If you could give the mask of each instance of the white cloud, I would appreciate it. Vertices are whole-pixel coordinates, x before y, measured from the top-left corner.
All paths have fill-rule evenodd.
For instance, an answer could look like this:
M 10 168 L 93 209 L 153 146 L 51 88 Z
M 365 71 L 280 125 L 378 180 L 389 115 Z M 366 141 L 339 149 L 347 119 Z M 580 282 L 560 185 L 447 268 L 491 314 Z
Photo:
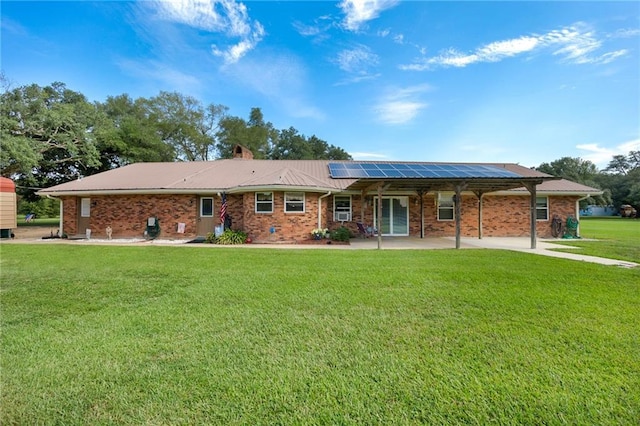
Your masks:
M 305 88 L 308 77 L 304 66 L 295 56 L 279 55 L 263 58 L 259 61 L 253 58 L 223 67 L 223 72 L 229 77 L 245 88 L 249 88 L 263 96 L 271 103 L 284 110 L 293 117 L 305 117 L 320 120 L 325 118 L 324 113 L 308 101 Z
M 552 55 L 560 57 L 565 62 L 579 64 L 607 64 L 618 58 L 626 55 L 628 51 L 624 49 L 607 52 L 595 56 L 595 52 L 602 48 L 603 42 L 608 36 L 598 38 L 594 30 L 584 23 L 577 23 L 572 26 L 553 31 L 540 35 L 527 35 L 511 39 L 496 41 L 482 46 L 471 52 L 461 52 L 453 48 L 446 49 L 436 56 L 420 58 L 413 63 L 399 66 L 403 70 L 421 71 L 441 67 L 465 67 L 475 63 L 488 62 L 497 62 L 507 58 L 546 49 L 550 50 Z M 626 30 L 620 35 L 615 37 L 629 37 L 639 35 L 633 31 Z
M 406 88 L 393 90 L 382 98 L 374 107 L 374 111 L 381 122 L 388 124 L 403 124 L 411 121 L 418 115 L 420 111 L 428 107 L 428 104 L 420 100 L 420 95 L 432 89 L 427 85 L 420 85 Z
M 308 25 L 296 20 L 291 24 L 301 36 L 313 38 L 313 41 L 317 43 L 325 40 L 329 38 L 328 31 L 335 26 L 332 19 L 330 16 L 322 16 L 316 19 L 312 25 Z
M 377 153 L 365 152 L 350 152 L 352 153 L 348 153 L 353 157 L 354 160 L 385 160 L 389 158 L 389 156 L 387 155 Z
M 347 30 L 354 31 L 359 30 L 362 25 L 367 22 L 378 17 L 380 12 L 384 10 L 395 6 L 400 0 L 343 0 L 339 6 L 346 15 L 343 25 Z
M 192 93 L 197 93 L 201 88 L 201 83 L 199 79 L 191 75 L 182 72 L 170 67 L 163 63 L 156 61 L 139 62 L 130 60 L 123 59 L 118 62 L 118 66 L 124 71 L 130 74 L 146 80 L 154 80 L 159 82 L 172 90 L 177 90 L 181 92 Z
M 362 45 L 359 45 L 354 48 L 341 51 L 338 55 L 336 62 L 343 71 L 362 75 L 367 73 L 368 68 L 377 65 L 379 62 L 379 57 L 366 46 Z
M 626 155 L 631 151 L 640 150 L 640 138 L 623 143 L 612 148 L 603 147 L 598 144 L 583 144 L 575 146 L 580 150 L 588 152 L 580 157 L 583 159 L 591 161 L 599 167 L 602 168 L 606 167 L 611 160 L 616 155 Z
M 174 0 L 149 3 L 155 10 L 158 18 L 192 27 L 201 30 L 225 34 L 228 37 L 240 40 L 225 47 L 212 46 L 212 53 L 217 56 L 223 57 L 226 63 L 234 63 L 255 47 L 262 39 L 265 33 L 264 29 L 260 23 L 249 18 L 246 6 L 233 0 Z

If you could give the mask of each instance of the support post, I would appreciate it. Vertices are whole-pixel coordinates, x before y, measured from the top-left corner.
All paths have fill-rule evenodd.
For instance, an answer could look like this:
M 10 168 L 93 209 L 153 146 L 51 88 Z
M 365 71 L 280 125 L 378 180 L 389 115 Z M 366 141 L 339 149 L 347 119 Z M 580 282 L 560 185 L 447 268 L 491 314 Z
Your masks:
M 365 210 L 366 192 L 367 191 L 363 190 L 361 192 L 361 208 L 360 215 L 361 213 L 360 219 L 364 226 L 366 226 L 365 219 L 364 220 Z
M 461 245 L 461 206 L 462 202 L 461 195 L 463 185 L 458 183 L 455 187 L 455 198 L 454 202 L 455 212 L 455 239 L 456 249 L 459 249 Z
M 482 190 L 478 190 L 474 192 L 478 199 L 478 239 L 482 239 L 483 237 L 483 199 L 484 193 Z
M 425 236 L 425 229 L 424 204 L 424 199 L 425 191 L 421 190 L 418 193 L 418 194 L 420 198 L 420 207 L 421 215 L 420 213 L 421 219 L 421 225 L 420 232 L 421 238 L 422 240 Z
M 383 183 L 380 183 L 377 188 L 378 196 L 377 221 L 376 225 L 377 229 L 377 248 L 380 249 L 382 248 L 382 229 L 381 225 L 382 211 L 382 195 Z
M 536 249 L 537 245 L 537 214 L 536 216 L 537 206 L 536 202 L 537 194 L 537 185 L 534 183 L 526 183 L 525 186 L 530 193 L 530 223 L 531 245 L 531 249 Z

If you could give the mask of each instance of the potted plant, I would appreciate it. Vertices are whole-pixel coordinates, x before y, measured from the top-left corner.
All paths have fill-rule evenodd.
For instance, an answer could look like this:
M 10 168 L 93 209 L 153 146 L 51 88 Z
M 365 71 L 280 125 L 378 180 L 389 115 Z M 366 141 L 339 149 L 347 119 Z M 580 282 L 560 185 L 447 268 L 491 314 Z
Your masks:
M 311 231 L 311 234 L 314 240 L 319 240 L 326 237 L 330 231 L 327 229 L 316 228 Z

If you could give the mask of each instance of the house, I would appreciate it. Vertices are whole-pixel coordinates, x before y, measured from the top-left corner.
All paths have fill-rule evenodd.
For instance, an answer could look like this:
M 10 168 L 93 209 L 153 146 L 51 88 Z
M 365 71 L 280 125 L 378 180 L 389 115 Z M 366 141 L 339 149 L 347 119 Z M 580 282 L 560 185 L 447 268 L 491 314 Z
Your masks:
M 236 158 L 204 162 L 138 163 L 94 175 L 39 191 L 39 195 L 58 198 L 61 203 L 61 234 L 83 234 L 90 228 L 94 237 L 104 237 L 109 226 L 114 238 L 143 236 L 149 217 L 157 218 L 163 238 L 190 238 L 207 235 L 224 221 L 219 212 L 223 209 L 231 220 L 231 227 L 245 232 L 256 243 L 296 242 L 310 238 L 314 228 L 335 228 L 344 224 L 357 234 L 356 221 L 379 229 L 384 236 L 440 237 L 445 236 L 531 236 L 533 248 L 537 237 L 550 237 L 552 216 L 558 215 L 562 218 L 579 215 L 578 200 L 602 193 L 597 189 L 554 177 L 516 164 L 488 163 L 370 162 L 318 160 L 256 160 L 250 151 L 238 145 L 234 150 Z

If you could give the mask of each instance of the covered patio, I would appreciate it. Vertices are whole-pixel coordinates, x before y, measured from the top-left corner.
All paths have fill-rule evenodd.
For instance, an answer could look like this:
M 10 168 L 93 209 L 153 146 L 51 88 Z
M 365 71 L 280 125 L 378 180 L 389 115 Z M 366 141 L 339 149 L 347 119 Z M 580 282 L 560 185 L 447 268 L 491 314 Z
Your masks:
M 420 170 L 412 163 L 386 163 L 392 168 L 382 168 L 378 163 L 360 163 L 356 166 L 346 167 L 337 163 L 329 163 L 332 178 L 358 178 L 347 189 L 360 191 L 363 198 L 368 194 L 377 194 L 377 212 L 383 212 L 383 195 L 394 192 L 413 193 L 419 197 L 421 213 L 421 238 L 425 238 L 424 223 L 424 196 L 429 193 L 454 192 L 455 248 L 461 248 L 461 222 L 462 212 L 460 200 L 463 192 L 471 192 L 477 197 L 479 204 L 477 221 L 478 227 L 478 239 L 483 239 L 482 224 L 482 212 L 483 196 L 489 193 L 525 187 L 530 194 L 530 248 L 535 249 L 537 245 L 536 210 L 537 185 L 548 180 L 558 180 L 558 178 L 532 170 L 530 174 L 526 175 L 493 165 L 448 164 L 444 166 L 436 164 L 420 164 Z M 376 239 L 378 249 L 390 242 L 379 233 Z M 364 205 L 360 215 L 364 217 Z

